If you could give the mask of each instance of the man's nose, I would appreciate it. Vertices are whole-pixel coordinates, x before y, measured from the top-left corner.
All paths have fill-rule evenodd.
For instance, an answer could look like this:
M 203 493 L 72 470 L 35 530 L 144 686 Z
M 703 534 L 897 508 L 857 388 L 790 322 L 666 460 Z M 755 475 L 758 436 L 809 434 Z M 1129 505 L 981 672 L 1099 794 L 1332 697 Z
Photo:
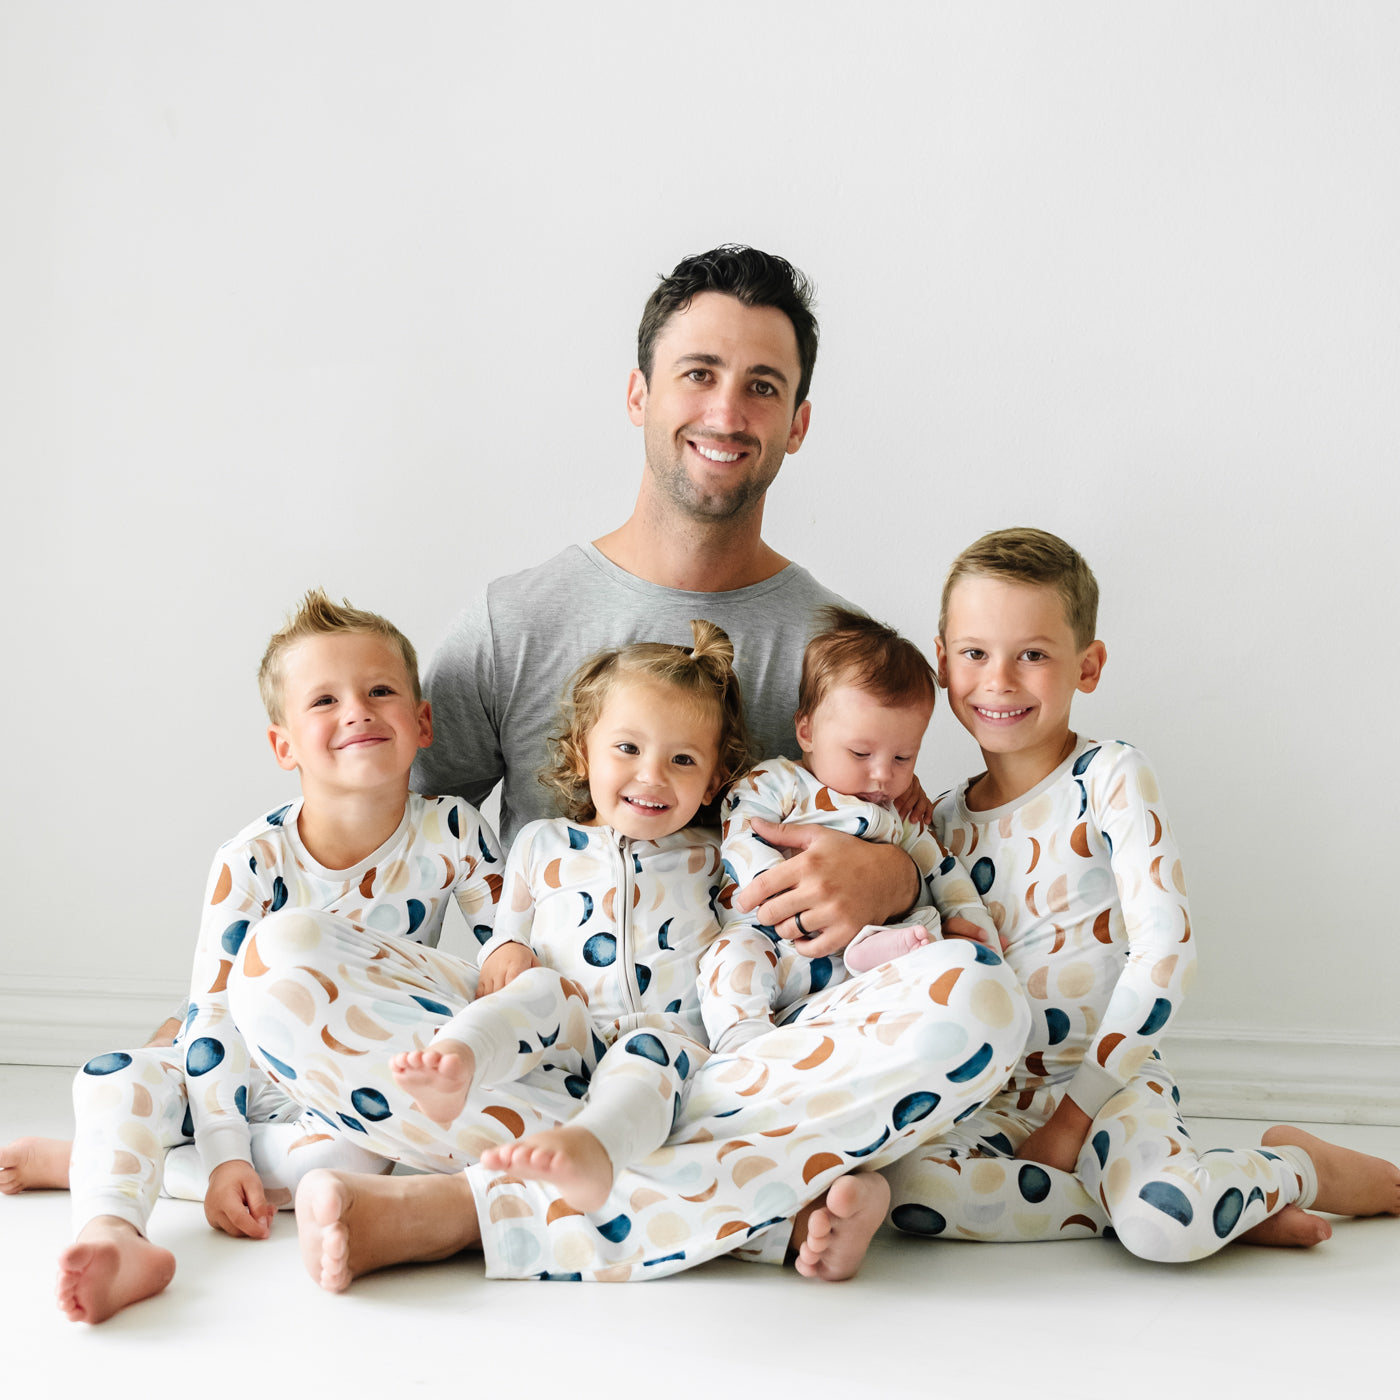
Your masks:
M 746 414 L 742 386 L 736 381 L 716 384 L 707 399 L 704 422 L 708 426 L 722 432 L 741 432 L 746 425 Z

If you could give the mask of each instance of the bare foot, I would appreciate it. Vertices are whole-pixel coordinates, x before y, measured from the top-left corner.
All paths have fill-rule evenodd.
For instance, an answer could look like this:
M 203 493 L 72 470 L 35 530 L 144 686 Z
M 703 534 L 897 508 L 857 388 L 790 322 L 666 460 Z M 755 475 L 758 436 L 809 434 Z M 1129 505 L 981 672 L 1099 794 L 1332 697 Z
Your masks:
M 402 1177 L 357 1174 L 317 1169 L 303 1177 L 296 1196 L 296 1213 L 302 1256 L 310 1277 L 330 1292 L 343 1291 L 355 1277 L 395 1264 L 441 1260 L 480 1242 L 474 1198 L 464 1173 Z
M 1264 1147 L 1287 1145 L 1303 1149 L 1312 1160 L 1318 1176 L 1318 1192 L 1312 1204 L 1316 1210 L 1347 1216 L 1400 1215 L 1400 1168 L 1385 1160 L 1329 1143 L 1298 1127 L 1282 1125 L 1270 1128 L 1262 1136 Z
M 1294 1248 L 1309 1248 L 1330 1239 L 1332 1232 L 1330 1224 L 1319 1216 L 1312 1215 L 1294 1203 L 1285 1206 L 1275 1214 L 1240 1236 L 1240 1242 L 1260 1246 Z
M 0 1193 L 13 1194 L 32 1189 L 67 1189 L 72 1143 L 67 1140 L 32 1137 L 24 1137 L 0 1147 Z
M 85 1225 L 75 1242 L 61 1253 L 56 1291 L 58 1306 L 70 1320 L 98 1324 L 129 1305 L 165 1290 L 175 1273 L 175 1259 L 172 1253 L 151 1243 L 127 1222 L 116 1217 L 102 1216 Z
M 567 1204 L 586 1213 L 598 1209 L 605 1203 L 612 1187 L 614 1176 L 613 1164 L 597 1138 L 585 1128 L 566 1126 L 538 1132 L 504 1145 L 486 1149 L 481 1156 L 481 1165 L 491 1170 L 506 1171 L 517 1177 L 546 1181 L 556 1187 Z
M 930 936 L 925 926 L 915 925 L 880 929 L 849 950 L 845 958 L 847 969 L 854 973 L 862 973 L 880 965 L 894 960 L 929 942 Z
M 398 1086 L 412 1095 L 421 1111 L 434 1122 L 443 1125 L 452 1124 L 461 1112 L 470 1089 L 475 1068 L 473 1051 L 460 1042 L 444 1039 L 425 1050 L 398 1053 L 391 1058 L 390 1069 Z
M 890 1199 L 890 1188 L 884 1177 L 872 1172 L 854 1172 L 834 1182 L 824 1198 L 794 1218 L 793 1245 L 798 1249 L 794 1267 L 804 1276 L 836 1281 L 852 1277 L 859 1270 L 874 1234 L 884 1219 Z

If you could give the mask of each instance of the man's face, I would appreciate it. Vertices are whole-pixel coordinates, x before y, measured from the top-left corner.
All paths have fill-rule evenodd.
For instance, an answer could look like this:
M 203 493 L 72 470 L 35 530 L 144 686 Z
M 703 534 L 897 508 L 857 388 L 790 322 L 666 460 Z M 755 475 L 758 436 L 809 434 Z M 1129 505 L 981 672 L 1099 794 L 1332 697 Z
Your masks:
M 795 333 L 786 314 L 775 307 L 749 307 L 725 293 L 705 292 L 696 295 L 687 309 L 671 317 L 656 340 L 650 383 L 635 369 L 629 381 L 628 408 L 633 423 L 643 427 L 649 482 L 664 499 L 692 518 L 716 521 L 738 518 L 759 504 L 787 454 L 798 450 L 806 431 L 811 405 L 794 403 L 801 370 Z

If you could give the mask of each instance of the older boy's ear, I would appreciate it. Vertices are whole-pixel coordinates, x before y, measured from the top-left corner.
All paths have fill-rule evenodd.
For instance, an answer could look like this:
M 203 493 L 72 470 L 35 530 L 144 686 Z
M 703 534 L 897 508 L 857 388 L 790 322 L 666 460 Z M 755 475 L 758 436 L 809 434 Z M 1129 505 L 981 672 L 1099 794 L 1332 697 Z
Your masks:
M 290 737 L 283 728 L 272 724 L 266 732 L 278 765 L 286 771 L 294 771 L 297 767 L 297 761 L 293 752 Z
M 419 703 L 418 712 L 419 741 L 418 748 L 428 748 L 433 742 L 433 727 L 430 701 L 424 700 Z
M 1094 640 L 1081 656 L 1079 681 L 1077 688 L 1081 692 L 1090 693 L 1097 687 L 1103 668 L 1106 663 L 1106 648 L 1100 640 Z
M 940 687 L 946 689 L 948 684 L 947 675 L 947 657 L 943 639 L 940 635 L 935 638 L 936 662 L 935 673 L 937 682 Z

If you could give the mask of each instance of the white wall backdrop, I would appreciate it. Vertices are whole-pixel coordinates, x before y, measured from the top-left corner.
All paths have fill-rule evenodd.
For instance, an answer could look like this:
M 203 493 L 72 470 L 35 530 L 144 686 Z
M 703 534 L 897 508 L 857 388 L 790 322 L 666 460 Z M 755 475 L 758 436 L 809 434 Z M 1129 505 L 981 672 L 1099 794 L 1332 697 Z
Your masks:
M 1097 568 L 1110 668 L 1080 727 L 1140 744 L 1157 762 L 1185 856 L 1204 973 L 1173 1041 L 1225 1095 L 1282 1093 L 1278 1063 L 1340 1116 L 1400 1112 L 1400 955 L 1396 935 L 1397 458 L 1400 454 L 1400 13 L 1387 4 L 607 4 L 547 9 L 446 3 L 4 3 L 0 9 L 0 439 L 5 476 L 6 727 L 0 1056 L 72 1060 L 128 1039 L 182 991 L 209 857 L 219 842 L 292 789 L 267 752 L 253 674 L 267 634 L 313 582 L 394 617 L 427 652 L 486 580 L 614 527 L 629 510 L 643 458 L 622 406 L 639 311 L 659 271 L 722 240 L 783 252 L 817 280 L 823 329 L 811 435 L 771 492 L 767 533 L 776 546 L 931 649 L 940 577 L 954 553 L 986 529 L 1029 522 L 1068 536 Z M 975 769 L 976 750 L 940 712 L 921 769 L 935 790 Z

